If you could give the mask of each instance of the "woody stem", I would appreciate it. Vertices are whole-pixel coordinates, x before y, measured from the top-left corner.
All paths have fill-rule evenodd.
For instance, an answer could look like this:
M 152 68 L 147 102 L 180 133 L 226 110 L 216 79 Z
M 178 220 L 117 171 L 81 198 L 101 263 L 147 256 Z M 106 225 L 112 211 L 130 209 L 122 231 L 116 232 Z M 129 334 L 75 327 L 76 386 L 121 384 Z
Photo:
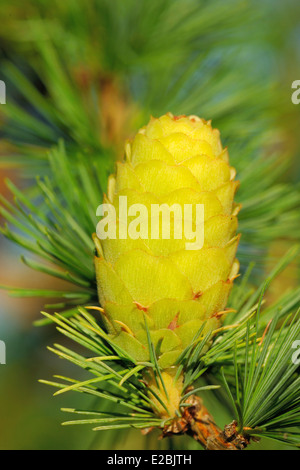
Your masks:
M 238 433 L 237 428 L 237 423 L 234 421 L 228 425 L 223 430 L 216 425 L 212 416 L 203 404 L 203 401 L 197 396 L 193 395 L 187 401 L 192 406 L 186 407 L 182 417 L 176 422 L 164 429 L 163 436 L 169 436 L 173 434 L 186 434 L 191 436 L 203 446 L 207 450 L 241 450 L 246 448 L 250 441 L 249 437 Z

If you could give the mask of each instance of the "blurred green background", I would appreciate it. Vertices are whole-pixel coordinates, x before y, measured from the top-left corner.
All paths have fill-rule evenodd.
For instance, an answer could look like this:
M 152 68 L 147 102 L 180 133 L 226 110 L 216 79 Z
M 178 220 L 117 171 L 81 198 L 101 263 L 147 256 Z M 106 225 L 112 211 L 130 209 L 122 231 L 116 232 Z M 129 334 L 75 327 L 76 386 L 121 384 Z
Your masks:
M 0 0 L 0 78 L 6 82 L 8 105 L 0 105 L 1 140 L 0 149 L 3 159 L 0 169 L 1 194 L 8 195 L 3 181 L 9 176 L 20 188 L 30 187 L 33 176 L 47 173 L 46 151 L 62 137 L 70 149 L 82 149 L 91 160 L 101 155 L 109 168 L 115 158 L 121 158 L 123 141 L 152 115 L 156 116 L 165 112 L 198 114 L 213 121 L 215 127 L 219 127 L 226 143 L 232 143 L 234 160 L 239 161 L 239 152 L 251 142 L 254 150 L 261 145 L 260 133 L 275 139 L 273 143 L 290 162 L 281 177 L 282 181 L 292 181 L 296 186 L 300 177 L 299 142 L 300 108 L 291 103 L 291 83 L 300 78 L 300 3 L 296 0 L 230 1 L 162 0 L 145 1 L 119 0 L 64 1 L 24 1 Z M 0 449 L 145 449 L 197 446 L 184 438 L 178 438 L 175 442 L 157 441 L 157 434 L 144 437 L 137 431 L 100 434 L 96 435 L 87 427 L 64 428 L 60 424 L 64 418 L 60 407 L 85 407 L 88 398 L 77 395 L 52 397 L 50 389 L 38 383 L 39 378 L 49 379 L 55 373 L 63 374 L 71 367 L 47 352 L 46 347 L 56 341 L 57 335 L 52 327 L 36 328 L 31 323 L 39 317 L 44 301 L 37 299 L 15 299 L 0 291 L 0 339 L 5 341 L 7 348 L 7 365 L 0 365 Z M 57 288 L 54 280 L 33 271 L 19 262 L 21 250 L 0 237 L 0 284 Z M 25 76 L 48 104 L 49 108 L 40 106 L 39 100 L 21 78 Z M 229 416 L 212 401 L 211 405 L 221 425 L 227 421 Z M 272 253 L 282 252 L 281 242 L 274 242 L 269 248 Z M 272 443 L 262 442 L 252 448 L 272 448 Z M 280 282 L 292 282 L 288 273 Z

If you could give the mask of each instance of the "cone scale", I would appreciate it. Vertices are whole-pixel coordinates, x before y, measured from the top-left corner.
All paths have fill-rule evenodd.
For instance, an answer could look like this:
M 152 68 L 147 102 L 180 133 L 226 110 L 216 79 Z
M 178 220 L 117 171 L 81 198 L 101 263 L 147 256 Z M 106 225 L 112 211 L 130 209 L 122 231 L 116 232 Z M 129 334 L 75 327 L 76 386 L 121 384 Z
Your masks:
M 190 345 L 201 326 L 205 323 L 202 335 L 219 327 L 233 282 L 238 273 L 239 265 L 235 257 L 239 239 L 236 234 L 239 206 L 233 202 L 238 183 L 235 179 L 235 170 L 230 166 L 227 149 L 222 148 L 219 131 L 211 127 L 211 123 L 194 116 L 174 116 L 169 113 L 157 119 L 152 117 L 148 125 L 139 130 L 133 141 L 125 143 L 125 161 L 117 164 L 116 175 L 109 178 L 107 195 L 102 202 L 114 205 L 116 212 L 116 239 L 96 239 L 97 254 L 95 261 L 99 301 L 104 310 L 103 319 L 108 332 L 114 343 L 119 346 L 138 362 L 150 361 L 150 355 L 145 324 L 146 320 L 159 365 L 168 389 L 168 400 L 163 390 L 156 390 L 168 404 L 169 416 L 173 416 L 179 405 L 183 377 L 179 379 L 175 387 L 172 378 L 177 369 L 176 361 L 184 349 Z M 151 206 L 179 204 L 183 209 L 185 204 L 202 204 L 204 208 L 204 243 L 201 249 L 186 249 L 187 238 L 176 239 L 173 232 L 169 240 L 160 235 L 158 239 L 151 238 Z M 122 215 L 120 211 L 120 197 L 125 197 L 129 208 L 135 204 L 143 204 L 149 211 L 149 238 L 125 238 Z M 149 372 L 145 377 L 150 387 L 157 387 Z M 129 216 L 127 223 L 135 219 Z M 166 410 L 161 410 L 162 417 Z

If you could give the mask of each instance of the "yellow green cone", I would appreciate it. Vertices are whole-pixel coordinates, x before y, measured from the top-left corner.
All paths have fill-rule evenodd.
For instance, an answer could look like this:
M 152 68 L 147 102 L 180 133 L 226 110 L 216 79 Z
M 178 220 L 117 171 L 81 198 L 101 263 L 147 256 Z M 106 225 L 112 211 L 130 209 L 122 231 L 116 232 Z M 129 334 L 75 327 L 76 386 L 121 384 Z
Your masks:
M 139 130 L 135 138 L 125 146 L 126 159 L 117 165 L 116 176 L 111 176 L 104 202 L 114 204 L 118 216 L 119 196 L 127 196 L 128 205 L 143 204 L 150 210 L 152 204 L 200 204 L 204 204 L 204 246 L 197 250 L 186 250 L 187 239 L 161 239 L 144 239 L 120 238 L 118 234 L 120 221 L 116 221 L 117 239 L 96 240 L 98 255 L 95 260 L 99 300 L 104 311 L 103 318 L 112 340 L 138 361 L 149 361 L 150 357 L 145 324 L 146 319 L 161 369 L 170 370 L 183 350 L 190 344 L 205 321 L 205 332 L 218 328 L 225 308 L 233 281 L 238 272 L 239 266 L 235 256 L 239 239 L 236 235 L 238 206 L 233 202 L 238 183 L 235 179 L 235 170 L 229 166 L 227 149 L 222 148 L 218 130 L 212 128 L 210 123 L 195 116 L 182 116 L 176 117 L 169 113 L 157 119 L 151 118 L 148 125 Z M 135 218 L 129 217 L 128 223 Z

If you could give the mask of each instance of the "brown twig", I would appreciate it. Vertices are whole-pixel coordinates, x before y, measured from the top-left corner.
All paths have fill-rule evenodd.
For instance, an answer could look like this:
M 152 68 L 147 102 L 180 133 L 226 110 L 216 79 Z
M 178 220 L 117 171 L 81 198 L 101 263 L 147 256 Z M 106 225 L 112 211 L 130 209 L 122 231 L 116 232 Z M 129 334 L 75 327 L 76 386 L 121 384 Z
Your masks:
M 184 412 L 181 418 L 174 420 L 171 425 L 165 427 L 162 437 L 170 436 L 176 434 L 187 434 L 191 436 L 203 446 L 207 450 L 243 450 L 250 444 L 250 437 L 245 434 L 241 434 L 237 432 L 237 422 L 235 421 L 228 425 L 222 430 L 216 425 L 212 416 L 205 407 L 201 398 L 193 395 L 186 401 L 191 405 L 185 408 Z

